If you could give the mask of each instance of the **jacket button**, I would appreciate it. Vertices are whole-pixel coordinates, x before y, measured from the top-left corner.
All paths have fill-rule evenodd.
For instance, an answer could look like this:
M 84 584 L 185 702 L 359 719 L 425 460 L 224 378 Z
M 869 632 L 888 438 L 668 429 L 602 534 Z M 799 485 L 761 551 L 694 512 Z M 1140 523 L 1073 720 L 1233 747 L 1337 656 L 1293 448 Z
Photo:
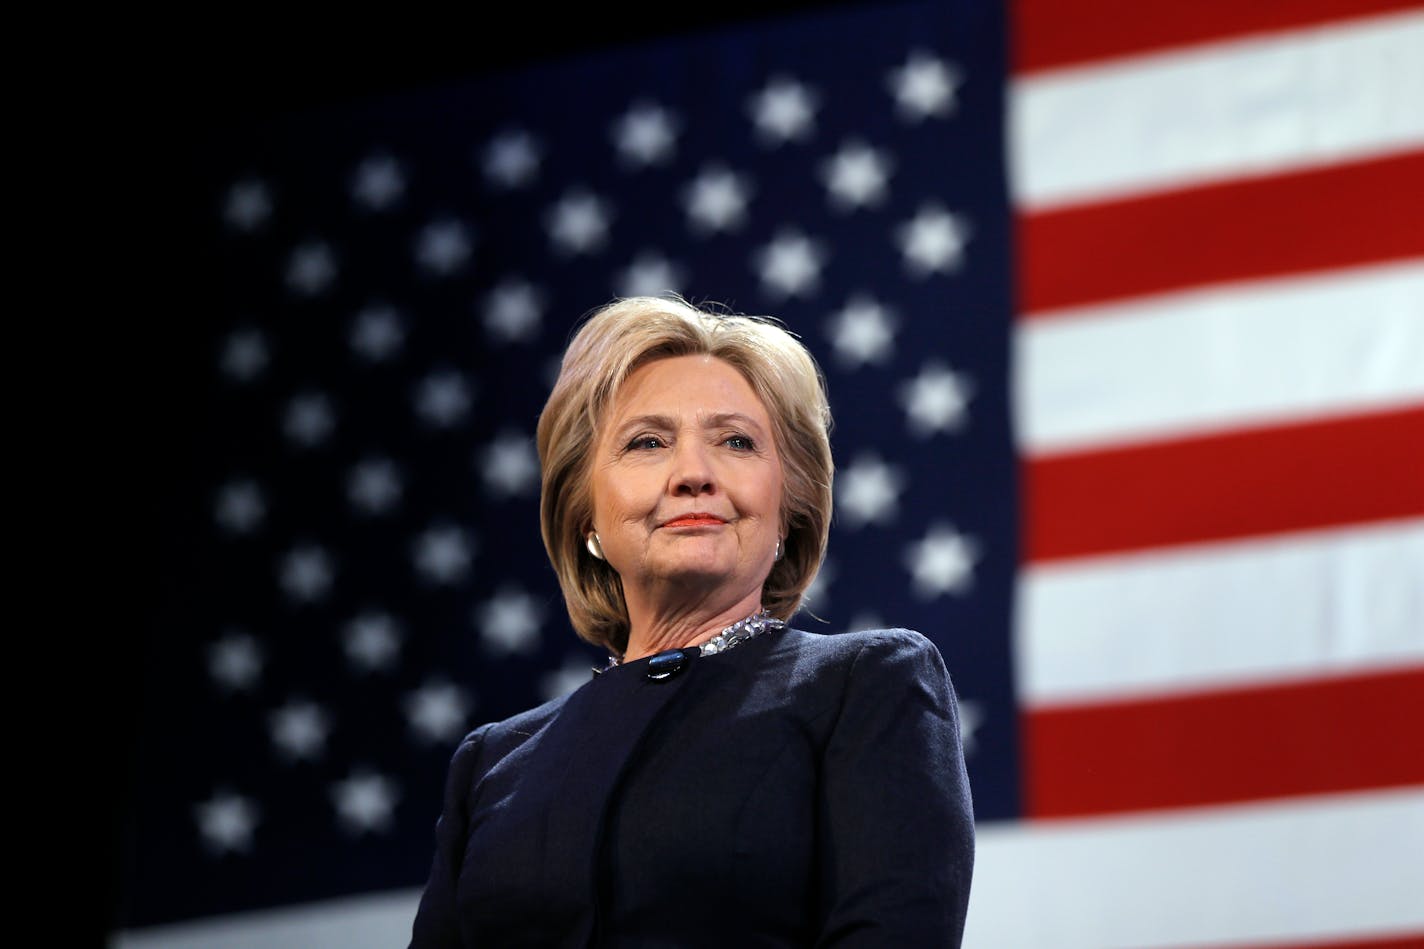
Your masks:
M 646 679 L 658 681 L 666 679 L 681 671 L 687 665 L 687 658 L 683 650 L 675 649 L 656 654 L 649 661 L 646 673 Z

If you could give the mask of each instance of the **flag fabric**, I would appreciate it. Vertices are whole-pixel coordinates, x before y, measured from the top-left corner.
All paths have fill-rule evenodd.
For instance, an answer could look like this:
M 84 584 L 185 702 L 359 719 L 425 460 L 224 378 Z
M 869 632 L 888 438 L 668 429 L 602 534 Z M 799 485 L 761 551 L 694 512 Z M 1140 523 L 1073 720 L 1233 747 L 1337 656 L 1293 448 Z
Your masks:
M 1424 942 L 1424 746 L 1416 732 L 1424 711 L 1424 229 L 1417 225 L 1424 206 L 1424 19 L 1417 5 L 1388 3 L 1202 4 L 1138 7 L 1109 0 L 1065 4 L 1020 0 L 1014 10 L 1009 132 L 1016 227 L 1015 432 L 1023 463 L 1024 541 L 1015 626 L 1015 684 L 1021 711 L 1025 818 L 996 849 L 992 829 L 979 873 L 1018 881 L 985 945 L 1418 945 Z M 1039 908 L 1010 922 L 1009 905 Z M 1093 882 L 1064 890 L 1068 873 Z
M 184 433 L 190 490 L 174 497 L 168 597 L 153 639 L 123 899 L 122 945 L 389 945 L 405 938 L 431 854 L 445 766 L 463 732 L 577 687 L 604 658 L 573 636 L 539 538 L 534 424 L 578 317 L 614 297 L 668 291 L 782 319 L 824 366 L 835 420 L 836 514 L 826 564 L 796 625 L 828 633 L 888 624 L 922 630 L 942 651 L 959 692 L 980 840 L 967 946 L 1407 946 L 1424 939 L 1424 743 L 1424 301 L 1424 14 L 1416 4 L 1330 1 L 1261 7 L 1205 2 L 1166 11 L 1107 0 L 1021 0 L 1009 10 L 967 2 L 849 7 L 228 128 L 193 150 L 194 255 L 206 293 L 190 310 L 206 329 L 206 384 L 181 397 L 201 424 Z

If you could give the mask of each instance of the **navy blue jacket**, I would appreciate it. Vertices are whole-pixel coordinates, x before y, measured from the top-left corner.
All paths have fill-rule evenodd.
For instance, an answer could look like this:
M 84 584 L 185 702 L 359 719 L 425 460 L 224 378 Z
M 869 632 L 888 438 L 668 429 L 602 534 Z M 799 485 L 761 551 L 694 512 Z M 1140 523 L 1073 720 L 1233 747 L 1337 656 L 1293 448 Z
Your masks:
M 952 686 L 936 647 L 921 635 L 903 629 L 821 636 L 790 629 L 766 633 L 722 654 L 702 658 L 693 647 L 682 670 L 660 681 L 649 679 L 647 658 L 606 671 L 567 697 L 470 733 L 454 755 L 437 832 L 437 853 L 414 925 L 412 947 L 959 947 L 970 889 L 974 844 L 973 816 Z

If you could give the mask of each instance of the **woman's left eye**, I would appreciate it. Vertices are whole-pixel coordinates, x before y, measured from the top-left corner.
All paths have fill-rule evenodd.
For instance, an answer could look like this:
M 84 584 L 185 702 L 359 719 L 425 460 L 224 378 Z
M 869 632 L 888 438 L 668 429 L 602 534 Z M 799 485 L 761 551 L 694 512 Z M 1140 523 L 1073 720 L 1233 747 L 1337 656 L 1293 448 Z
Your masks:
M 750 451 L 755 450 L 755 445 L 752 439 L 743 435 L 734 435 L 727 438 L 724 443 L 734 449 L 745 451 Z

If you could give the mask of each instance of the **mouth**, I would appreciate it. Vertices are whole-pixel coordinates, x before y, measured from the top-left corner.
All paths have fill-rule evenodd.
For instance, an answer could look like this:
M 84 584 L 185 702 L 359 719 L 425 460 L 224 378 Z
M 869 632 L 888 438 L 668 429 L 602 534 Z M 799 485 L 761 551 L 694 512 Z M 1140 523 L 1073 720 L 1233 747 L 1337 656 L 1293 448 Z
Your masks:
M 681 515 L 663 523 L 660 527 L 667 528 L 692 527 L 705 527 L 720 526 L 726 523 L 724 519 L 712 514 L 700 512 L 696 512 L 688 514 Z

